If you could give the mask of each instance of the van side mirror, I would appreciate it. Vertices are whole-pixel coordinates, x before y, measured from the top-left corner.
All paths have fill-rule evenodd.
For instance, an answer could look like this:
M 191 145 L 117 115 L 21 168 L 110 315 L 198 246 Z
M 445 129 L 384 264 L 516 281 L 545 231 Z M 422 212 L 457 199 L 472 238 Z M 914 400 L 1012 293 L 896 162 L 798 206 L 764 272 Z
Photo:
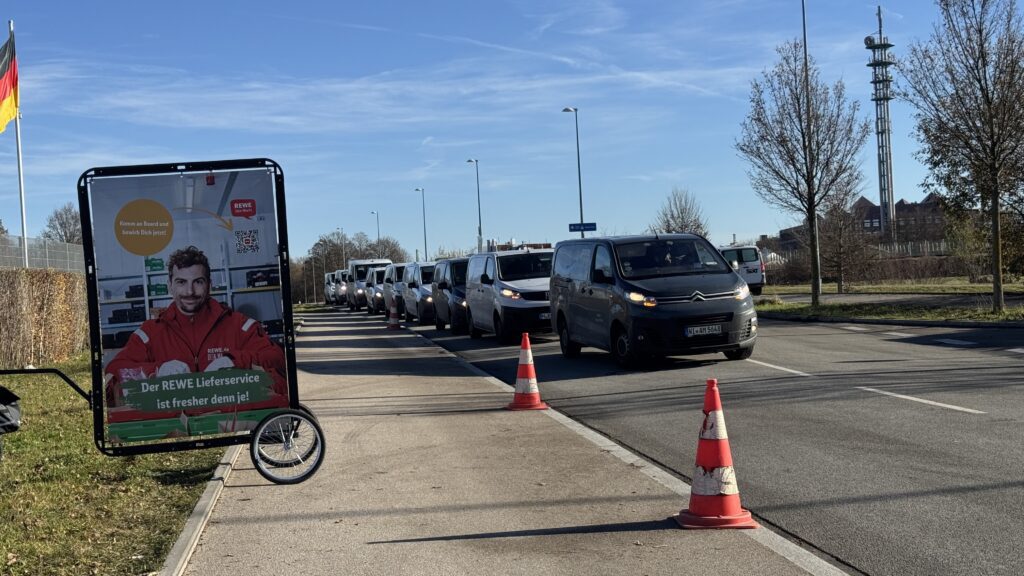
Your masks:
M 493 283 L 493 279 L 491 279 L 486 273 L 482 273 L 480 279 L 481 284 L 490 285 L 494 284 Z
M 415 288 L 417 287 L 417 283 L 415 282 L 411 282 L 407 283 L 407 285 L 408 288 Z
M 436 284 L 436 285 L 439 290 L 449 289 L 448 288 L 448 283 L 445 281 L 441 281 Z
M 614 279 L 607 274 L 604 269 L 595 269 L 593 272 L 593 282 L 600 284 L 612 284 Z

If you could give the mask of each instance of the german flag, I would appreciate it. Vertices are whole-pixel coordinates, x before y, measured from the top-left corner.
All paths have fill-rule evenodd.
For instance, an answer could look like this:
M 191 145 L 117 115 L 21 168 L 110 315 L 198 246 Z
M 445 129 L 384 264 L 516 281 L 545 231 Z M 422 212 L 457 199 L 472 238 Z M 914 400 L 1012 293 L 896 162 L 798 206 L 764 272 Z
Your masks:
M 4 131 L 8 123 L 17 116 L 19 104 L 18 95 L 18 74 L 13 31 L 8 40 L 0 48 L 0 134 Z

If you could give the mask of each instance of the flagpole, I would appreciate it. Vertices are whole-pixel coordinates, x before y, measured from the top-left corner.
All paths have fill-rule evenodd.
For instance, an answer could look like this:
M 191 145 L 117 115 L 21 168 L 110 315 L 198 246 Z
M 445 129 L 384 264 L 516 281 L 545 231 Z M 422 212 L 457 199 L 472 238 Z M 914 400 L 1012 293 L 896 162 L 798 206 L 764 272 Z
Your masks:
M 15 117 L 17 157 L 18 168 L 19 190 L 21 214 L 22 243 L 23 261 L 26 268 L 29 266 L 27 234 L 27 223 L 26 216 L 23 172 L 22 151 L 20 124 L 20 86 L 17 87 L 19 91 Z M 9 20 L 9 34 L 13 37 L 14 25 L 13 20 Z

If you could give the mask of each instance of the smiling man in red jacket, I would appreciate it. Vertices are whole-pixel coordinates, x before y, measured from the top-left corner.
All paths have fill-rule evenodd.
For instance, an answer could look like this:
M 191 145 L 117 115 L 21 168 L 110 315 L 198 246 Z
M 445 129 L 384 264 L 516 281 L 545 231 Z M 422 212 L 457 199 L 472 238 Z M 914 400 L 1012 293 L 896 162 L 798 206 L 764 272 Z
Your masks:
M 133 333 L 126 345 L 106 367 L 104 376 L 108 406 L 121 405 L 120 382 L 189 373 L 208 372 L 229 368 L 262 370 L 268 372 L 274 381 L 273 393 L 287 395 L 285 356 L 282 348 L 269 339 L 259 322 L 229 308 L 210 297 L 210 269 L 207 257 L 193 245 L 170 254 L 168 266 L 173 302 L 158 318 L 149 320 Z

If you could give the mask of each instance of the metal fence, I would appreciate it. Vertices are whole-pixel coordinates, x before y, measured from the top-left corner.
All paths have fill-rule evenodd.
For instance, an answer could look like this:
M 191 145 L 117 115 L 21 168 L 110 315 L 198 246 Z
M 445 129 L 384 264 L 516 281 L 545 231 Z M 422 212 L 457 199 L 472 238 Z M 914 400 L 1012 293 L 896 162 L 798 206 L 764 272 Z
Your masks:
M 884 259 L 892 259 L 914 257 L 939 256 L 948 256 L 950 252 L 950 247 L 944 239 L 939 241 L 925 241 L 881 244 L 876 245 L 877 255 Z M 791 260 L 806 257 L 807 249 L 773 253 L 765 257 L 767 267 L 780 266 Z
M 84 272 L 84 256 L 82 244 L 71 244 L 38 238 L 30 238 L 28 240 L 28 268 L 46 268 L 79 272 Z M 0 268 L 18 268 L 25 267 L 22 246 L 22 237 L 8 234 L 0 237 Z

